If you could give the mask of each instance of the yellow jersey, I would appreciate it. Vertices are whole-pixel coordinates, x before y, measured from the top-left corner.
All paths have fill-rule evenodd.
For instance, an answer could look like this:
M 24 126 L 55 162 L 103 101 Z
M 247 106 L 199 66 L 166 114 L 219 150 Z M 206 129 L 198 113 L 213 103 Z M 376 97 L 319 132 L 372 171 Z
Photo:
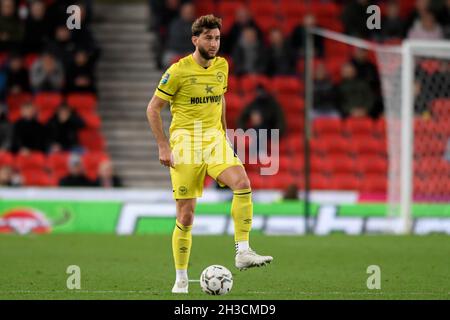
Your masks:
M 223 127 L 221 122 L 223 103 L 222 97 L 227 90 L 228 74 L 228 63 L 224 57 L 216 57 L 212 59 L 209 67 L 205 68 L 198 64 L 194 59 L 192 53 L 170 66 L 162 77 L 155 91 L 155 95 L 169 102 L 172 115 L 172 121 L 170 127 L 170 136 L 177 132 L 189 133 L 193 137 L 199 137 L 200 133 L 203 137 L 209 129 L 214 129 L 219 131 L 224 134 Z

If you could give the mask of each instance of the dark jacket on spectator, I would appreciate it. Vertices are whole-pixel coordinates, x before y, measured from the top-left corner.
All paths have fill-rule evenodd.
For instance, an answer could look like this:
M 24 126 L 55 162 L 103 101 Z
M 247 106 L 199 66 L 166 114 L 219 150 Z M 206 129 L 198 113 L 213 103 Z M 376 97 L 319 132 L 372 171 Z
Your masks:
M 13 129 L 13 136 L 12 151 L 15 152 L 19 151 L 22 148 L 26 148 L 32 150 L 45 152 L 47 144 L 47 133 L 44 126 L 40 123 L 34 118 L 30 120 L 20 119 L 14 124 Z
M 56 143 L 60 145 L 63 150 L 69 150 L 74 147 L 78 146 L 78 130 L 84 127 L 84 121 L 76 114 L 72 112 L 69 118 L 64 122 L 60 121 L 57 113 L 51 118 L 47 125 L 48 129 L 49 136 L 49 140 L 51 144 Z
M 363 108 L 369 113 L 373 107 L 374 101 L 374 97 L 373 92 L 368 84 L 360 79 L 355 78 L 353 79 L 346 79 L 342 80 L 338 87 L 340 104 L 340 109 L 344 116 L 349 115 L 353 109 L 358 108 Z
M 67 176 L 62 178 L 59 182 L 59 186 L 74 187 L 92 187 L 96 186 L 94 182 L 88 179 L 86 176 L 82 175 L 70 175 L 70 174 Z

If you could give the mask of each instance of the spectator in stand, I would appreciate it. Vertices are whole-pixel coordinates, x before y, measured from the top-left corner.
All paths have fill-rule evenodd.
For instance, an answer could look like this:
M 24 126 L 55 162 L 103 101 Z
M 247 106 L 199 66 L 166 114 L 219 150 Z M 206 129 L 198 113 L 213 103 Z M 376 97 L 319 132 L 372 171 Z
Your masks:
M 0 0 L 0 51 L 6 51 L 15 50 L 19 49 L 20 43 L 23 37 L 23 27 L 20 21 L 17 16 L 16 4 L 15 4 L 14 0 Z
M 29 92 L 30 90 L 29 77 L 28 70 L 24 67 L 23 60 L 21 56 L 17 54 L 11 54 L 9 61 L 9 67 L 7 71 L 7 94 L 16 94 L 20 93 Z
M 314 93 L 313 91 L 314 99 L 313 97 L 314 104 L 312 112 L 312 118 L 327 117 L 339 117 L 338 107 L 336 102 L 337 100 L 337 94 L 336 89 L 329 76 L 326 69 L 325 65 L 323 63 L 319 63 L 315 69 L 314 80 Z
M 59 180 L 59 186 L 68 187 L 92 187 L 96 185 L 92 181 L 88 179 L 85 173 L 84 167 L 80 157 L 78 154 L 73 153 L 69 158 L 68 162 L 69 174 Z
M 195 19 L 195 6 L 191 3 L 186 3 L 181 6 L 180 11 L 180 16 L 171 22 L 169 27 L 167 45 L 166 49 L 163 55 L 163 63 L 165 68 L 169 67 L 173 61 L 176 56 L 189 54 L 193 49 L 193 45 L 191 41 L 192 32 L 191 30 L 192 24 Z
M 86 4 L 82 2 L 76 3 L 80 8 L 80 19 L 81 29 L 73 29 L 71 32 L 71 38 L 76 48 L 72 51 L 82 48 L 86 51 L 91 58 L 92 63 L 96 62 L 100 54 L 100 50 L 96 43 L 95 39 L 88 20 L 88 16 Z
M 338 86 L 338 90 L 340 105 L 340 111 L 344 117 L 351 116 L 357 117 L 366 116 L 371 112 L 374 104 L 374 95 L 368 83 L 362 80 L 357 78 L 356 69 L 352 63 L 347 63 L 342 66 L 341 72 L 342 80 Z
M 259 147 L 259 129 L 279 129 L 280 137 L 284 135 L 286 127 L 284 113 L 276 100 L 263 86 L 259 85 L 256 90 L 256 97 L 251 103 L 244 108 L 237 121 L 237 127 L 246 130 L 251 128 L 256 130 L 258 140 L 254 142 Z M 270 131 L 267 136 L 270 140 Z M 266 151 L 264 150 L 258 150 L 259 151 Z M 256 148 L 251 150 L 257 150 Z
M 405 24 L 399 13 L 400 10 L 399 5 L 397 0 L 391 0 L 387 2 L 386 9 L 386 15 L 382 17 L 381 24 L 382 27 L 380 31 L 380 40 L 384 41 L 394 39 L 402 39 L 405 31 Z
M 269 36 L 269 46 L 267 52 L 267 57 L 266 74 L 270 76 L 281 75 L 290 75 L 295 74 L 295 70 L 296 60 L 291 47 L 284 37 L 280 29 L 275 28 L 270 31 Z
M 426 11 L 421 13 L 419 19 L 416 19 L 412 27 L 408 32 L 407 39 L 430 40 L 438 40 L 444 38 L 444 33 L 442 28 L 437 22 L 434 15 L 430 11 Z
M 366 22 L 368 16 L 366 12 L 367 7 L 371 4 L 371 0 L 349 0 L 344 6 L 342 14 L 342 21 L 344 26 L 344 30 L 346 34 L 357 37 L 366 38 L 370 35 L 370 31 L 367 27 Z
M 221 50 L 226 53 L 231 54 L 236 43 L 238 43 L 241 38 L 243 30 L 248 27 L 252 27 L 256 31 L 259 42 L 263 42 L 263 34 L 262 32 L 252 17 L 250 12 L 246 6 L 240 6 L 236 11 L 235 16 L 235 20 L 233 24 L 228 32 L 222 39 Z
M 37 53 L 42 51 L 45 45 L 49 40 L 51 32 L 51 26 L 46 16 L 46 7 L 44 2 L 40 0 L 33 0 L 30 4 L 30 10 L 29 15 L 25 23 L 25 31 L 23 44 L 22 48 L 24 49 L 26 53 Z
M 305 51 L 306 45 L 306 28 L 316 26 L 316 17 L 312 14 L 306 14 L 303 18 L 302 24 L 297 25 L 293 30 L 291 34 L 291 43 L 296 55 L 296 59 L 300 58 L 304 58 L 306 53 Z M 314 50 L 315 56 L 322 57 L 324 50 L 323 37 L 316 35 L 313 36 Z
M 156 61 L 159 70 L 163 69 L 162 59 L 163 49 L 165 47 L 167 38 L 168 30 L 168 25 L 178 16 L 180 5 L 180 0 L 149 0 L 150 12 L 151 17 L 149 20 L 150 24 L 149 29 L 155 33 L 157 37 L 157 40 L 153 42 L 153 50 L 156 54 Z
M 446 39 L 450 39 L 450 0 L 443 0 L 438 8 L 436 17 L 438 21 L 442 27 L 444 32 L 444 35 Z
M 85 125 L 84 121 L 73 111 L 66 104 L 62 104 L 58 109 L 54 116 L 49 121 L 47 125 L 49 137 L 50 149 L 51 152 L 66 151 L 78 151 L 79 147 L 78 140 L 78 130 L 84 127 Z
M 431 10 L 432 6 L 431 7 L 431 3 L 435 1 L 425 0 L 416 0 L 415 2 L 415 6 L 412 12 L 410 12 L 406 20 L 405 25 L 405 30 L 404 37 L 408 36 L 407 35 L 407 32 L 411 29 L 415 21 L 420 18 L 421 15 L 426 12 Z
M 94 73 L 94 68 L 92 58 L 86 50 L 79 48 L 76 52 L 73 60 L 67 72 L 66 83 L 67 83 L 66 90 L 69 92 L 86 92 L 95 93 L 96 91 Z
M 359 48 L 355 48 L 351 59 L 351 63 L 355 66 L 356 70 L 356 75 L 358 79 L 360 79 L 369 85 L 373 93 L 374 100 L 374 104 L 371 110 L 370 115 L 376 117 L 381 113 L 382 113 L 384 108 L 383 105 L 381 90 L 381 85 L 378 70 L 375 64 L 369 60 L 368 51 L 364 49 Z
M 8 187 L 19 186 L 20 186 L 21 182 L 20 176 L 16 174 L 10 166 L 4 166 L 0 167 L 0 186 Z
M 55 59 L 54 55 L 49 52 L 46 52 L 38 59 L 34 62 L 31 68 L 30 75 L 31 84 L 33 92 L 48 91 L 62 91 L 64 84 L 64 70 L 62 65 L 59 61 Z
M 428 113 L 429 113 L 429 105 L 431 98 L 425 91 L 423 85 L 419 80 L 415 80 L 414 83 L 414 112 L 418 115 L 424 115 Z
M 232 57 L 234 64 L 235 72 L 238 76 L 248 74 L 255 73 L 265 73 L 266 58 L 264 53 L 265 49 L 263 45 L 259 40 L 257 35 L 257 31 L 252 27 L 246 27 L 243 31 L 240 39 L 234 48 Z
M 108 160 L 105 160 L 100 163 L 99 170 L 99 172 L 97 180 L 95 181 L 95 185 L 101 187 L 105 188 L 118 187 L 122 187 L 122 183 L 120 178 L 116 175 L 114 173 L 112 162 Z
M 19 152 L 38 151 L 45 152 L 47 144 L 47 133 L 44 126 L 36 120 L 36 109 L 31 103 L 27 103 L 21 106 L 21 118 L 13 125 L 12 152 Z
M 7 108 L 6 104 L 0 103 L 0 151 L 4 151 L 9 150 L 11 146 L 12 136 L 12 126 L 10 122 L 8 121 L 7 112 Z
M 76 49 L 76 45 L 72 38 L 72 31 L 68 29 L 65 23 L 57 26 L 54 32 L 54 40 L 50 41 L 46 48 L 46 51 L 51 52 L 62 64 L 65 70 L 70 64 L 72 60 L 74 53 Z

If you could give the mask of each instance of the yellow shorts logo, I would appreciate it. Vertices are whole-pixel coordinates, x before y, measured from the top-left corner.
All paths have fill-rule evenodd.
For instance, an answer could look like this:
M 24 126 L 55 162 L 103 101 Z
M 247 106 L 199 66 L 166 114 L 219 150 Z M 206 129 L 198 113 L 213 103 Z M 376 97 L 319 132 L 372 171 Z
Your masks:
M 185 195 L 187 192 L 187 188 L 184 186 L 180 186 L 178 190 L 180 194 L 181 195 Z

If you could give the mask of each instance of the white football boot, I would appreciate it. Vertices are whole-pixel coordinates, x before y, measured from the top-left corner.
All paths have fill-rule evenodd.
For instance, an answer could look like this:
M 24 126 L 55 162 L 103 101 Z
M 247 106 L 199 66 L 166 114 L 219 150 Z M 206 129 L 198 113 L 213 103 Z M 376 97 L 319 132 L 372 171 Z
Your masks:
M 249 268 L 256 267 L 264 266 L 272 262 L 273 258 L 272 256 L 263 256 L 259 255 L 251 249 L 247 249 L 249 250 L 238 251 L 235 257 L 235 266 L 240 270 L 245 270 Z
M 188 287 L 189 281 L 188 283 L 188 278 L 182 278 L 176 280 L 174 285 L 172 289 L 172 293 L 182 293 L 187 294 L 188 292 Z

